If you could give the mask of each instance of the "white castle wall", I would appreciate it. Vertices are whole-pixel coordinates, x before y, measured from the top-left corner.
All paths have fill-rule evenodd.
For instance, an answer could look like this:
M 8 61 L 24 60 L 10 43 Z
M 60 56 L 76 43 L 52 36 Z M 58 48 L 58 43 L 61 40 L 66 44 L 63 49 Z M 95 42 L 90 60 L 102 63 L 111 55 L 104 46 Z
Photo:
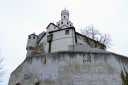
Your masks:
M 65 31 L 67 30 L 64 30 L 53 33 L 53 40 L 51 44 L 51 52 L 62 51 L 68 51 L 68 45 L 73 45 L 74 42 L 74 46 L 75 44 L 75 40 L 74 31 L 73 29 L 67 29 L 69 30 L 69 34 L 67 35 L 65 35 Z M 74 40 L 74 41 L 73 41 L 73 40 Z
M 109 52 L 101 49 L 95 48 L 93 48 L 87 44 L 83 44 L 85 45 L 70 45 L 68 46 L 68 50 L 71 51 L 84 52 L 94 52 L 105 53 L 109 53 Z
M 121 85 L 122 81 L 120 76 L 121 70 L 124 70 L 124 67 L 128 72 L 128 58 L 126 58 L 122 56 L 111 53 L 99 53 L 73 52 L 60 52 L 58 53 L 54 53 L 42 55 L 35 56 L 26 58 L 24 62 L 14 71 L 12 73 L 10 77 L 9 85 L 15 85 L 18 83 L 20 83 L 20 85 L 35 85 L 36 82 L 40 82 L 40 85 Z
M 46 31 L 47 32 L 58 30 L 59 28 L 55 26 L 52 24 L 50 24 Z
M 75 41 L 75 37 L 74 30 L 73 29 L 67 29 L 68 30 L 69 30 L 69 34 L 67 35 L 65 35 L 65 32 L 66 28 L 65 30 L 63 30 L 51 33 L 52 35 L 53 33 L 53 39 L 51 43 L 51 52 L 62 51 L 68 51 L 68 45 L 73 45 L 74 42 L 74 46 L 76 44 Z M 44 43 L 45 50 L 46 54 L 47 52 L 48 54 L 49 44 L 47 41 L 47 36 L 50 34 L 47 32 L 43 39 L 39 42 L 42 43 Z

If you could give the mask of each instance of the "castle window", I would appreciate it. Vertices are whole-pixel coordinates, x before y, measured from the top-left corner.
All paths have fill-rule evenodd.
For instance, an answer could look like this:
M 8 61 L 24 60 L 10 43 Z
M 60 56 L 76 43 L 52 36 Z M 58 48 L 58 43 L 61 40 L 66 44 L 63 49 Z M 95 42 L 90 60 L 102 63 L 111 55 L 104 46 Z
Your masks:
M 29 36 L 29 40 L 31 38 L 30 34 Z
M 65 33 L 65 35 L 69 35 L 69 30 L 66 30 Z
M 79 35 L 76 35 L 77 39 L 79 39 Z
M 57 25 L 60 26 L 60 24 Z
M 26 50 L 28 50 L 28 47 L 26 47 Z
M 34 84 L 36 85 L 40 85 L 40 83 L 38 82 L 36 83 Z
M 69 24 L 67 21 L 67 26 Z
M 65 19 L 65 16 L 64 17 Z
M 63 24 L 63 22 L 60 23 Z
M 33 39 L 35 39 L 35 36 L 33 36 Z
M 71 23 L 70 26 L 71 28 Z
M 79 36 L 79 39 L 81 39 L 81 36 Z
M 20 85 L 20 83 L 15 84 L 18 85 Z

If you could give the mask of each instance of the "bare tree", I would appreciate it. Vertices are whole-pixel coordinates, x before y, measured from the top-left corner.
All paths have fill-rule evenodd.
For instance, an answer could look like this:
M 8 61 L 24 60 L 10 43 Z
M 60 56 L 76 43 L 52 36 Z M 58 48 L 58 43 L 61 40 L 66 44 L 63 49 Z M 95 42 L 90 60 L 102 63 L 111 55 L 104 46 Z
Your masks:
M 112 41 L 111 36 L 108 34 L 103 34 L 98 31 L 98 29 L 97 29 L 92 25 L 90 25 L 84 29 L 80 29 L 81 33 L 86 36 L 101 43 L 104 44 L 108 49 L 112 44 L 111 43 Z
M 97 38 L 97 35 L 99 35 L 99 31 L 98 30 L 94 28 L 95 27 L 91 25 L 87 27 L 85 28 L 87 29 L 81 29 L 81 33 L 94 40 L 98 39 Z
M 111 43 L 112 41 L 111 36 L 108 34 L 100 34 L 100 37 L 98 41 L 103 44 L 108 48 L 109 48 L 113 45 Z

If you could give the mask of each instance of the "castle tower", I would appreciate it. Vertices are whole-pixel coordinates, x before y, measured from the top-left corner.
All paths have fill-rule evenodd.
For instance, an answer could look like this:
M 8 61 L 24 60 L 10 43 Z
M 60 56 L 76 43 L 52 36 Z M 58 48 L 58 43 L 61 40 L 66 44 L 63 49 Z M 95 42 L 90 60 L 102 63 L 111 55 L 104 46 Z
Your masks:
M 26 48 L 27 52 L 26 57 L 29 57 L 33 55 L 31 55 L 32 53 L 35 49 L 36 44 L 37 40 L 37 35 L 34 33 L 30 35 L 28 35 L 28 39 Z
M 73 23 L 70 21 L 69 20 L 69 11 L 65 9 L 63 11 L 62 9 L 61 16 L 61 20 L 55 24 L 60 28 L 64 28 L 73 27 Z

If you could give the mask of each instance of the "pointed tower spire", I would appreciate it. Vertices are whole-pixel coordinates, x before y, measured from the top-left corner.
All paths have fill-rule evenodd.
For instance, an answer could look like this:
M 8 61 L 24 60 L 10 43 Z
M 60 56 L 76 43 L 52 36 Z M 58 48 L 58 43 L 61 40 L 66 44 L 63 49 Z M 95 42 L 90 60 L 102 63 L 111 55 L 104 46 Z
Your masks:
M 65 11 L 66 9 L 66 5 L 64 9 Z

